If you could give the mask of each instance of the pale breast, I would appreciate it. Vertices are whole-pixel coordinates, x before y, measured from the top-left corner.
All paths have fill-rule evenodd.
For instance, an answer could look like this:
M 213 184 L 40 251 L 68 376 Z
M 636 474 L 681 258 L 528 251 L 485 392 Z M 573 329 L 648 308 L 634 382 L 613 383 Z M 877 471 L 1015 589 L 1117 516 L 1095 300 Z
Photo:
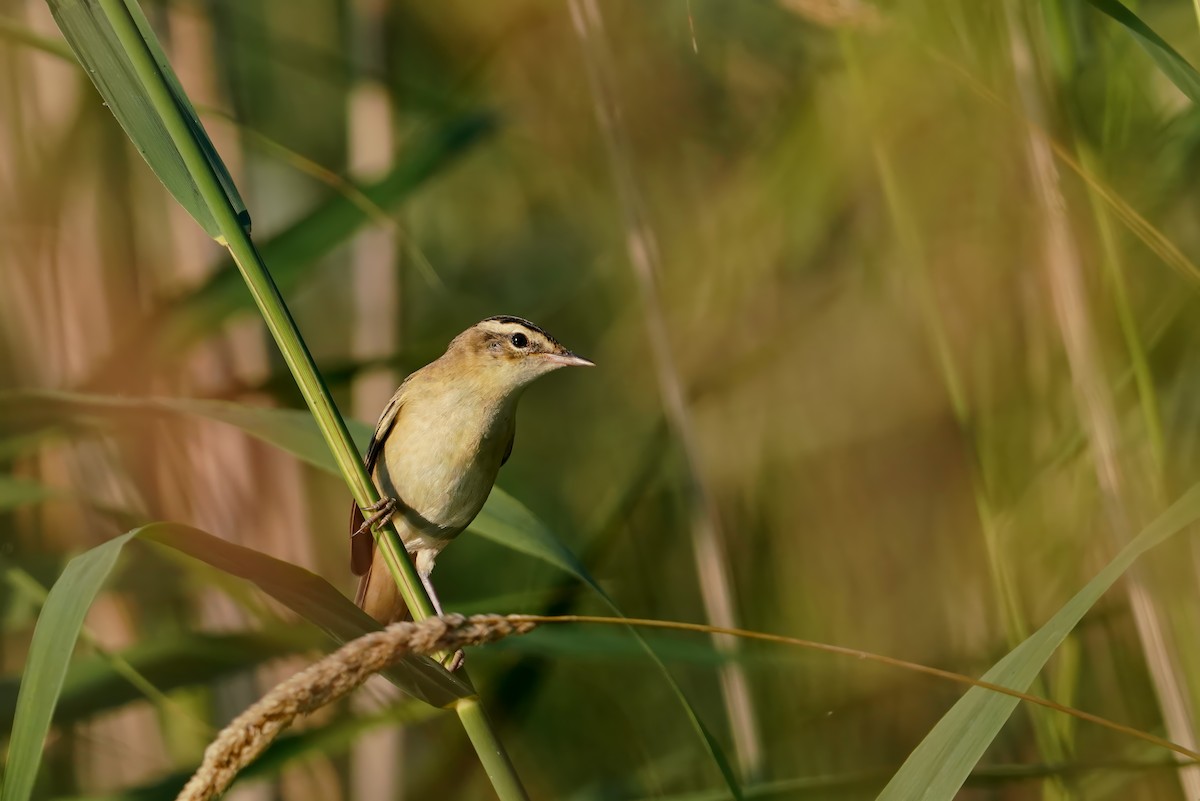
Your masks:
M 450 539 L 466 527 L 481 509 L 493 485 L 513 431 L 514 419 L 510 409 L 490 410 L 474 403 L 439 397 L 435 402 L 422 404 L 406 402 L 385 442 L 375 475 L 381 491 L 399 501 L 409 525 L 431 539 Z

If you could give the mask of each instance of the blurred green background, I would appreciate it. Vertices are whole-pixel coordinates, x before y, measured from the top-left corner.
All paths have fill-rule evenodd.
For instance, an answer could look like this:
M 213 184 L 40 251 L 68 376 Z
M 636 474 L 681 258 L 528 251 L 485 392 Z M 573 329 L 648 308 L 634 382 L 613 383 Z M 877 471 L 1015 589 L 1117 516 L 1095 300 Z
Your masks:
M 542 381 L 521 402 L 516 449 L 498 482 L 551 528 L 630 616 L 718 622 L 845 645 L 977 676 L 1059 608 L 1115 551 L 1197 479 L 1200 432 L 1199 116 L 1193 103 L 1128 29 L 1083 1 L 785 0 L 448 0 L 439 4 L 380 0 L 156 0 L 143 6 L 252 212 L 255 236 L 346 415 L 372 423 L 403 374 L 437 357 L 453 335 L 486 315 L 532 318 L 599 367 Z M 50 402 L 35 389 L 303 406 L 235 270 L 156 181 L 68 53 L 43 2 L 0 0 L 0 567 L 4 568 L 1 708 L 10 716 L 40 598 L 70 557 L 146 520 L 174 520 L 311 569 L 350 594 L 344 485 L 232 427 L 194 416 Z M 327 645 L 307 626 L 198 565 L 148 547 L 131 547 L 91 614 L 36 791 L 39 798 L 171 798 L 216 728 Z M 650 638 L 756 798 L 871 798 L 962 690 L 897 669 L 776 646 L 746 645 L 732 655 L 696 634 Z M 559 628 L 471 653 L 472 673 L 529 790 L 538 799 L 724 798 L 720 778 L 659 671 L 619 629 Z M 1033 692 L 1193 747 L 1200 722 L 1200 553 L 1185 535 L 1155 551 L 1070 637 Z M 380 686 L 306 724 L 230 797 L 296 799 L 491 798 L 491 790 L 457 721 Z M 962 792 L 961 798 L 1195 799 L 1200 775 L 1142 743 L 1064 716 L 1021 707 Z M 452 611 L 607 612 L 591 592 L 552 567 L 468 532 L 439 561 L 434 581 Z M 1185 57 L 1200 58 L 1200 7 L 1183 0 L 1130 4 Z M 166 694 L 145 699 L 115 677 L 97 651 L 122 653 Z

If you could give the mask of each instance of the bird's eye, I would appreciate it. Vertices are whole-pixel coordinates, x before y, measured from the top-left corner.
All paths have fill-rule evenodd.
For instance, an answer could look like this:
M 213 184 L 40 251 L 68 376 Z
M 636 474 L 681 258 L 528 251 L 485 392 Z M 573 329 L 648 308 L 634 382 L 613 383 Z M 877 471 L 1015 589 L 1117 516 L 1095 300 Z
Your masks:
M 528 338 L 523 334 L 518 332 L 518 333 L 511 334 L 510 341 L 515 348 L 525 348 L 528 344 Z

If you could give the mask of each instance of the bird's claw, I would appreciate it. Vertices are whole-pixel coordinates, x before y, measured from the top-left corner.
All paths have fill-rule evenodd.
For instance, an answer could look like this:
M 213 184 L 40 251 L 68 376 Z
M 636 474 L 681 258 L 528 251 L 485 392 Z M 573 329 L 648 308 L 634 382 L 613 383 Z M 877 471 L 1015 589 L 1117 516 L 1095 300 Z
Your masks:
M 369 531 L 378 525 L 386 523 L 394 514 L 397 508 L 397 502 L 394 498 L 386 497 L 362 509 L 365 513 L 371 513 L 364 520 L 363 524 L 352 534 L 353 538 Z

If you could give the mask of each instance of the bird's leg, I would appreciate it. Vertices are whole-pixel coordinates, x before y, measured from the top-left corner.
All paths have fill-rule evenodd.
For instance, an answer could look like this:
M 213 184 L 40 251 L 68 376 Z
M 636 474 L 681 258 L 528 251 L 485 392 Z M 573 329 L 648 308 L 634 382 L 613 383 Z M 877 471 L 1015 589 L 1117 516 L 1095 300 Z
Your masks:
M 436 591 L 433 586 L 428 573 L 422 572 L 420 576 L 422 583 L 425 588 L 437 616 L 441 617 L 445 614 Z
M 437 552 L 431 549 L 421 549 L 416 552 L 415 563 L 418 575 L 427 593 L 436 614 L 441 618 L 445 614 L 436 591 L 433 586 L 430 578 L 434 565 Z M 460 668 L 465 660 L 465 656 L 461 648 L 443 662 L 446 669 L 452 672 Z
M 386 523 L 394 514 L 398 507 L 397 501 L 393 498 L 385 497 L 371 505 L 363 508 L 362 512 L 369 513 L 364 522 L 352 536 L 356 537 L 373 529 L 377 524 Z
M 430 549 L 422 548 L 416 552 L 415 564 L 418 575 L 434 608 L 436 615 L 440 617 L 445 615 L 437 594 L 432 584 L 430 577 L 433 569 L 436 556 L 436 552 Z

